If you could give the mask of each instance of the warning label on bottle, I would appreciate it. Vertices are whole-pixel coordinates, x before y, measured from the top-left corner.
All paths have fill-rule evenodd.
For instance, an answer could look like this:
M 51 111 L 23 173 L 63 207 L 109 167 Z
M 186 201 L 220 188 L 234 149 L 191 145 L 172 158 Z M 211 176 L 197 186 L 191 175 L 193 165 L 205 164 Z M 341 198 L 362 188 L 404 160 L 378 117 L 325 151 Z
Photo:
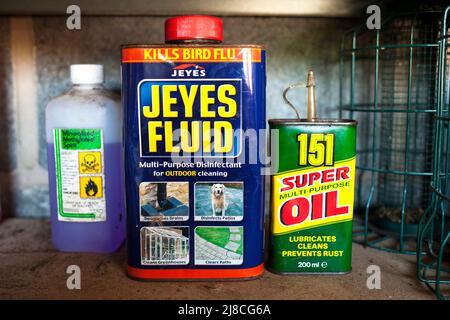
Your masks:
M 54 129 L 55 162 L 58 216 L 58 221 L 87 222 L 106 221 L 106 208 L 104 184 L 103 133 L 101 129 Z

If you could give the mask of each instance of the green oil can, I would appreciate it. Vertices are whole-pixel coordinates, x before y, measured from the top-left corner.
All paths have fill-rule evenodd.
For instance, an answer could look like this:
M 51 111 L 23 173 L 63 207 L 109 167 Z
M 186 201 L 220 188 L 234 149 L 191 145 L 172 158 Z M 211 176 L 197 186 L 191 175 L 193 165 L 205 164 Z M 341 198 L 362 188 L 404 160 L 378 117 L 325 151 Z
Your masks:
M 356 120 L 325 120 L 316 118 L 314 89 L 315 85 L 312 72 L 309 72 L 306 86 L 308 90 L 308 119 L 269 119 L 272 163 L 271 192 L 271 219 L 269 243 L 269 270 L 281 274 L 318 273 L 346 273 L 351 271 L 352 243 L 352 234 L 356 149 Z

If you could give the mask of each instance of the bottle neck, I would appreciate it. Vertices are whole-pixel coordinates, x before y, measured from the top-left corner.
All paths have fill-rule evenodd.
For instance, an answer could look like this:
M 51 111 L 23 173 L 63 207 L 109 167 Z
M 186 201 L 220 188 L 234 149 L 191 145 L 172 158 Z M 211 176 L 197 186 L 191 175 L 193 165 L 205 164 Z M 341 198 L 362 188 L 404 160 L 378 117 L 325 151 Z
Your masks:
M 92 84 L 73 84 L 72 87 L 73 89 L 78 90 L 86 90 L 99 89 L 103 89 L 104 87 L 102 83 L 96 83 Z
M 211 44 L 220 44 L 221 42 L 220 40 L 204 39 L 179 39 L 177 40 L 169 40 L 164 43 L 169 44 Z

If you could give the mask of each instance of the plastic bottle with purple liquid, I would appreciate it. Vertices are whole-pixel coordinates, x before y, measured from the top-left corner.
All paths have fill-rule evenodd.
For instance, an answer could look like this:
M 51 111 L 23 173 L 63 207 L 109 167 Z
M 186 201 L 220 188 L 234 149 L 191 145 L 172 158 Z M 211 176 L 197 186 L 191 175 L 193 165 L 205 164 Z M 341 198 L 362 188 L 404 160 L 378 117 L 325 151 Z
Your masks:
M 103 65 L 71 65 L 71 78 L 73 85 L 69 91 L 49 102 L 46 109 L 46 130 L 52 234 L 53 244 L 57 250 L 70 252 L 112 252 L 118 249 L 125 239 L 125 218 L 122 169 L 122 114 L 119 96 L 103 88 Z

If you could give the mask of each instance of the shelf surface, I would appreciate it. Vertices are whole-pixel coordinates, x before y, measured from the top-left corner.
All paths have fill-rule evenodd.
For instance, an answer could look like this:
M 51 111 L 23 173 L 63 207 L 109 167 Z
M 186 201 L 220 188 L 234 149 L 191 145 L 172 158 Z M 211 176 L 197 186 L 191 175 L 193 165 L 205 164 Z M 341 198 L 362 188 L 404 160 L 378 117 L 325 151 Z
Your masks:
M 50 221 L 41 219 L 13 219 L 4 220 L 0 225 L 0 299 L 176 299 L 180 300 L 191 299 L 235 299 L 239 300 L 254 299 L 328 299 L 436 299 L 432 292 L 415 279 L 415 256 L 392 254 L 354 244 L 353 251 L 353 271 L 348 275 L 325 276 L 279 276 L 266 271 L 261 278 L 248 281 L 218 282 L 141 282 L 130 279 L 125 275 L 126 258 L 125 247 L 113 254 L 79 254 L 59 253 L 53 249 L 50 239 Z M 67 290 L 66 285 L 67 277 L 66 268 L 70 265 L 78 265 L 81 269 L 81 290 Z M 367 269 L 368 265 L 378 265 L 381 269 L 381 290 L 371 290 L 367 288 Z

